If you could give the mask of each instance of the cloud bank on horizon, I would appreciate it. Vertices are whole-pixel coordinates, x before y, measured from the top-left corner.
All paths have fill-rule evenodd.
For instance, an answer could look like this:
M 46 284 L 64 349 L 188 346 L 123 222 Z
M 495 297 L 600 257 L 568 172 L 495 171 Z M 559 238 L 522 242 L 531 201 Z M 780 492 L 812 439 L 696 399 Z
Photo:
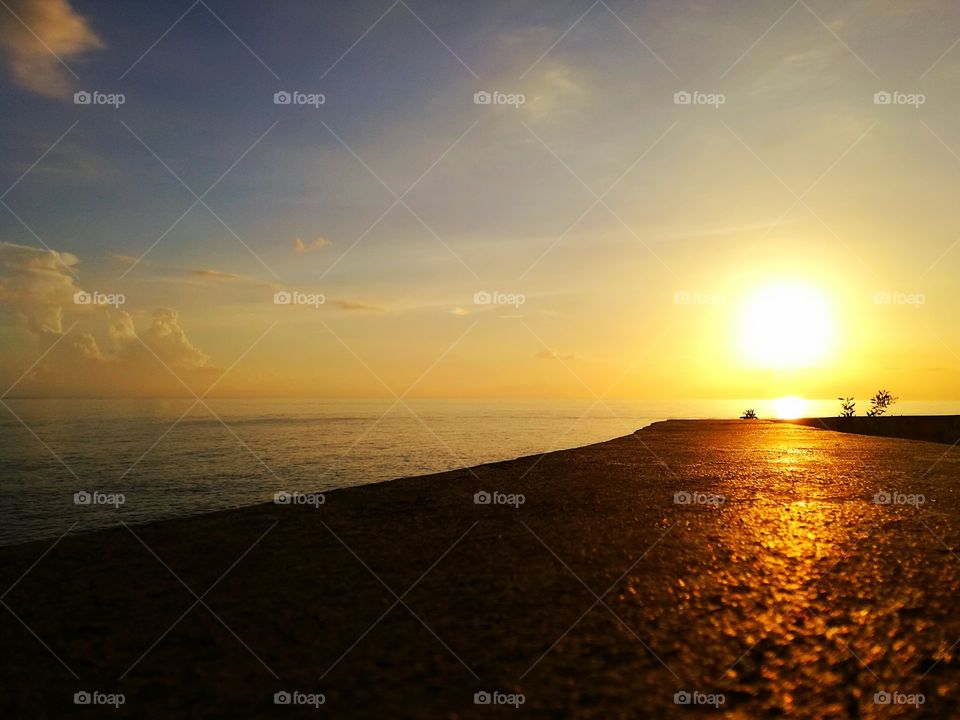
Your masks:
M 22 319 L 36 340 L 36 350 L 47 351 L 43 361 L 16 382 L 20 393 L 27 395 L 91 395 L 96 396 L 177 394 L 192 391 L 199 394 L 223 372 L 210 365 L 210 358 L 191 343 L 180 324 L 177 311 L 169 308 L 158 308 L 153 311 L 149 327 L 138 335 L 132 314 L 121 308 L 126 298 L 99 297 L 79 285 L 74 273 L 79 261 L 70 254 L 0 242 L 0 302 L 12 313 Z

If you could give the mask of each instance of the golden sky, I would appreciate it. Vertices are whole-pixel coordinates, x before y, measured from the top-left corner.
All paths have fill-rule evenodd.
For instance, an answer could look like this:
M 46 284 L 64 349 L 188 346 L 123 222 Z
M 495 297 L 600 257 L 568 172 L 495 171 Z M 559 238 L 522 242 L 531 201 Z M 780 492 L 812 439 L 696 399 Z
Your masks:
M 175 17 L 116 10 L 112 4 L 20 1 L 0 21 L 4 97 L 17 112 L 4 113 L 0 225 L 0 385 L 18 396 L 298 396 L 714 398 L 867 395 L 882 385 L 909 399 L 960 399 L 958 236 L 960 8 L 949 2 L 700 2 L 488 4 L 459 13 L 437 1 L 390 9 L 368 1 L 331 11 L 296 2 L 272 11 L 242 2 L 222 11 L 230 33 L 200 5 L 151 48 Z M 76 104 L 76 91 L 124 94 L 122 105 Z M 291 92 L 292 103 L 275 103 L 276 92 Z

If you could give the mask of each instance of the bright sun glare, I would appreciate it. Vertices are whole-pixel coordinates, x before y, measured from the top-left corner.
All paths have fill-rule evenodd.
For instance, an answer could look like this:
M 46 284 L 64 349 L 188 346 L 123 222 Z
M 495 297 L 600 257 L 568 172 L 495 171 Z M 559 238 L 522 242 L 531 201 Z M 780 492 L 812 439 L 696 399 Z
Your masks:
M 776 418 L 790 420 L 802 417 L 806 414 L 806 401 L 801 398 L 794 396 L 788 396 L 776 399 L 772 403 Z
M 829 305 L 824 295 L 813 287 L 791 283 L 776 283 L 762 287 L 746 300 L 740 320 L 740 348 L 747 363 L 756 367 L 779 369 L 807 367 L 822 359 L 829 349 L 833 338 L 833 325 Z

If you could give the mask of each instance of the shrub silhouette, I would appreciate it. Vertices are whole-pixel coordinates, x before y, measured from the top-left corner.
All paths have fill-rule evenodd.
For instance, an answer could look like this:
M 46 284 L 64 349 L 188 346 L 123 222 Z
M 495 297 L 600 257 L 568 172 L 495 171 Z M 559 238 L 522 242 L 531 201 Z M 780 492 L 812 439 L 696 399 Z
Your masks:
M 746 409 L 740 419 L 748 420 L 757 419 L 756 413 L 754 409 Z
M 871 400 L 871 408 L 866 413 L 868 417 L 878 417 L 883 415 L 892 405 L 896 403 L 899 398 L 895 397 L 887 390 L 880 389 Z
M 855 408 L 855 403 L 854 398 L 850 397 L 844 398 L 839 396 L 838 400 L 840 400 L 842 404 L 842 411 L 840 417 L 854 417 L 856 413 Z

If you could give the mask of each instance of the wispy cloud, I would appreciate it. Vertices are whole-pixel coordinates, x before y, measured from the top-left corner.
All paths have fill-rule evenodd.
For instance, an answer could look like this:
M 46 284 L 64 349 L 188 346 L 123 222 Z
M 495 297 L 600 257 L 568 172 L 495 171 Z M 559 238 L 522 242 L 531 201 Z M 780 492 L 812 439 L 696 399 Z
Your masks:
M 139 264 L 143 266 L 148 266 L 152 263 L 146 259 L 141 259 L 136 256 L 119 253 L 109 255 L 110 260 L 125 267 L 130 265 L 139 261 Z
M 319 250 L 332 244 L 330 241 L 323 237 L 319 237 L 311 242 L 306 243 L 299 237 L 295 239 L 294 248 L 296 254 L 302 254 L 313 251 Z
M 348 311 L 382 312 L 386 312 L 384 308 L 376 305 L 361 302 L 345 300 L 332 300 L 333 304 L 343 310 Z
M 208 269 L 197 269 L 192 271 L 192 274 L 202 277 L 218 280 L 229 281 L 242 279 L 242 276 L 232 273 L 231 273 Z

